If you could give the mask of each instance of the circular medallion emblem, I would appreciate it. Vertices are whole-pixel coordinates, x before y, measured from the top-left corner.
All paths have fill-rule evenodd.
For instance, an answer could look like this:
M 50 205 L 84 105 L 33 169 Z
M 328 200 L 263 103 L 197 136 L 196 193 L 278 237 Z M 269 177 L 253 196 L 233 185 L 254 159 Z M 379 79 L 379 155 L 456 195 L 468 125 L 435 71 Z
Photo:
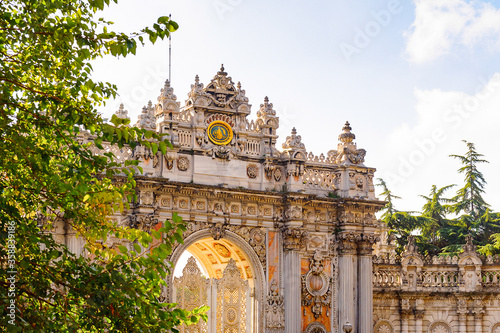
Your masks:
M 232 141 L 233 135 L 232 129 L 230 125 L 224 121 L 216 120 L 211 123 L 208 127 L 207 132 L 209 138 L 214 144 L 221 145 L 226 145 Z

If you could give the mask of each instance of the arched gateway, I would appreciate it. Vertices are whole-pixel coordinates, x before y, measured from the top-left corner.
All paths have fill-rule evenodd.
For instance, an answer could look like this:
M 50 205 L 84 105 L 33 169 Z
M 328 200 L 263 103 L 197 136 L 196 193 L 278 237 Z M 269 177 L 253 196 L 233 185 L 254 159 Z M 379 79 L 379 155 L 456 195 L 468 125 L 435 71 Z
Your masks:
M 138 178 L 138 202 L 131 213 L 136 220 L 154 217 L 160 221 L 176 212 L 188 223 L 184 244 L 174 249 L 171 259 L 174 263 L 187 248 L 209 271 L 210 289 L 224 279 L 224 272 L 230 263 L 234 264 L 250 288 L 249 323 L 245 325 L 245 332 L 342 332 L 343 324 L 352 324 L 355 332 L 371 332 L 373 328 L 371 255 L 378 223 L 374 215 L 384 204 L 375 198 L 373 179 L 375 169 L 364 166 L 365 150 L 356 147 L 349 123 L 344 125 L 336 148 L 318 156 L 308 152 L 294 128 L 279 151 L 276 146 L 279 118 L 266 96 L 254 119 L 249 119 L 251 106 L 240 83 L 235 85 L 222 67 L 206 87 L 196 77 L 185 104 L 182 108 L 167 80 L 156 105 L 145 106 L 136 125 L 168 134 L 174 147 L 166 156 L 156 155 L 144 147 L 137 147 L 131 154 L 142 161 L 145 176 Z M 220 314 L 216 321 L 232 322 L 236 315 L 231 311 Z M 171 279 L 166 297 L 172 301 L 176 296 L 175 283 Z M 209 332 L 234 332 L 212 324 L 207 327 Z M 211 300 L 213 318 L 219 313 L 218 303 Z M 116 114 L 121 117 L 127 116 L 123 108 Z
M 248 332 L 343 332 L 342 327 L 352 325 L 354 332 L 373 332 L 372 285 L 372 250 L 379 224 L 374 214 L 385 204 L 375 198 L 373 181 L 375 169 L 364 166 L 365 150 L 357 148 L 349 123 L 345 123 L 335 148 L 319 156 L 307 151 L 295 128 L 279 150 L 276 146 L 279 119 L 267 97 L 250 120 L 251 106 L 240 83 L 235 85 L 222 67 L 206 87 L 196 76 L 184 106 L 180 105 L 168 80 L 163 88 L 156 104 L 149 102 L 140 115 L 136 126 L 167 134 L 174 147 L 164 156 L 141 146 L 131 149 L 111 149 L 121 159 L 134 158 L 139 160 L 144 174 L 136 178 L 138 199 L 124 216 L 116 216 L 117 222 L 147 228 L 170 218 L 175 211 L 187 222 L 185 243 L 174 248 L 171 259 L 175 264 L 181 254 L 188 249 L 206 267 L 210 276 L 202 277 L 192 265 L 186 269 L 186 279 L 176 281 L 171 280 L 165 296 L 169 299 L 191 304 L 206 298 L 211 306 L 211 321 L 203 330 L 211 333 Z M 122 105 L 115 115 L 124 118 L 128 115 Z M 191 290 L 193 283 L 206 286 Z M 229 298 L 230 293 L 239 295 L 237 299 Z
M 168 135 L 174 147 L 164 156 L 139 145 L 134 149 L 105 147 L 121 159 L 137 158 L 145 173 L 137 178 L 138 199 L 126 214 L 114 216 L 117 222 L 148 230 L 176 212 L 188 223 L 184 244 L 175 247 L 170 259 L 175 263 L 187 249 L 207 268 L 209 277 L 205 277 L 192 265 L 187 267 L 184 280 L 170 281 L 164 296 L 171 301 L 175 299 L 187 307 L 198 304 L 204 298 L 211 307 L 211 319 L 205 327 L 187 329 L 191 332 L 226 333 L 258 332 L 315 333 L 350 331 L 358 333 L 387 332 L 484 332 L 497 332 L 500 320 L 500 257 L 479 257 L 470 238 L 459 257 L 424 258 L 418 252 L 412 236 L 400 257 L 387 235 L 387 227 L 377 221 L 374 214 L 385 204 L 375 198 L 373 181 L 375 169 L 364 166 L 365 150 L 357 148 L 349 122 L 343 126 L 336 148 L 318 156 L 308 152 L 295 128 L 279 150 L 276 146 L 279 119 L 267 97 L 257 110 L 256 117 L 250 120 L 251 106 L 240 83 L 235 85 L 222 67 L 206 87 L 197 77 L 182 108 L 167 80 L 155 106 L 151 101 L 143 109 L 136 126 Z M 69 226 L 54 225 L 54 238 L 67 245 L 76 254 L 82 253 L 83 243 Z M 127 112 L 122 105 L 115 115 L 126 119 Z M 376 248 L 376 256 L 372 257 L 372 247 L 380 235 Z

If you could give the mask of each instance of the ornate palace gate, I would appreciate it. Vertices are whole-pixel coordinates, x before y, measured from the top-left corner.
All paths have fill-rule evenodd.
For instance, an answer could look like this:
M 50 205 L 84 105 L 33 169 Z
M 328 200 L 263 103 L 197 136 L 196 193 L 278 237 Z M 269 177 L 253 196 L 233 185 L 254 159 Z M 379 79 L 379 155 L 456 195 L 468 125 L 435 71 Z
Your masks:
M 196 325 L 187 327 L 184 325 L 180 328 L 180 332 L 185 333 L 203 333 L 207 332 L 228 333 L 243 333 L 252 332 L 252 310 L 250 292 L 250 288 L 248 282 L 241 277 L 241 273 L 233 259 L 230 259 L 224 271 L 221 279 L 203 277 L 196 263 L 194 257 L 190 257 L 181 277 L 174 279 L 174 296 L 175 302 L 179 304 L 181 308 L 190 310 L 205 305 L 209 305 L 210 307 L 208 322 L 201 322 Z

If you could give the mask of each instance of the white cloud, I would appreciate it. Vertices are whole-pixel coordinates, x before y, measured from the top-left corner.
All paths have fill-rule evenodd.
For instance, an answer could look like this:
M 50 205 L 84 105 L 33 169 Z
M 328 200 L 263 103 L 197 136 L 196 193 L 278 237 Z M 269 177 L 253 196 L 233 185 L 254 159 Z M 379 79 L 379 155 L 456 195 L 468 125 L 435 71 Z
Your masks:
M 406 34 L 407 40 L 406 50 L 409 56 L 409 60 L 415 63 L 426 63 L 451 52 L 457 47 L 473 48 L 479 46 L 484 48 L 486 44 L 491 51 L 500 51 L 500 9 L 497 9 L 490 4 L 476 1 L 452 0 L 415 0 L 415 20 Z
M 374 163 L 378 169 L 377 177 L 384 178 L 394 193 L 405 198 L 398 203 L 401 210 L 417 210 L 421 208 L 422 201 L 418 198 L 418 194 L 427 195 L 432 185 L 440 187 L 451 184 L 462 185 L 463 175 L 458 175 L 459 162 L 449 157 L 450 154 L 465 154 L 466 147 L 462 140 L 475 143 L 477 149 L 491 163 L 479 166 L 488 182 L 485 197 L 495 210 L 500 210 L 500 175 L 498 171 L 500 166 L 500 73 L 496 73 L 488 82 L 478 78 L 478 86 L 476 92 L 471 95 L 462 92 L 434 90 L 428 91 L 415 89 L 417 119 L 414 125 L 403 124 L 389 135 L 384 151 L 388 152 Z M 447 193 L 452 196 L 457 188 Z

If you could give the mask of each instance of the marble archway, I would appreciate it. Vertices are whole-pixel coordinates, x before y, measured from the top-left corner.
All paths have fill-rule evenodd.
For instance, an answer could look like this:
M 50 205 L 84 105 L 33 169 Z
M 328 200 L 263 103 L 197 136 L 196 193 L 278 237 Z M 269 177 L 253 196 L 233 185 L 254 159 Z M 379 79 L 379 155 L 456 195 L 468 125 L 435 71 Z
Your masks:
M 242 238 L 238 235 L 230 231 L 226 231 L 223 238 L 217 240 L 213 239 L 209 230 L 205 229 L 193 233 L 184 239 L 184 243 L 176 247 L 170 259 L 175 266 L 182 254 L 187 251 L 195 257 L 206 270 L 210 278 L 220 278 L 224 268 L 231 259 L 235 261 L 242 278 L 248 281 L 249 285 L 253 289 L 254 300 L 252 309 L 253 317 L 253 328 L 252 332 L 263 332 L 265 326 L 264 317 L 264 292 L 266 288 L 264 270 L 258 256 L 250 245 Z M 168 295 L 169 302 L 173 293 L 173 277 L 170 276 Z

